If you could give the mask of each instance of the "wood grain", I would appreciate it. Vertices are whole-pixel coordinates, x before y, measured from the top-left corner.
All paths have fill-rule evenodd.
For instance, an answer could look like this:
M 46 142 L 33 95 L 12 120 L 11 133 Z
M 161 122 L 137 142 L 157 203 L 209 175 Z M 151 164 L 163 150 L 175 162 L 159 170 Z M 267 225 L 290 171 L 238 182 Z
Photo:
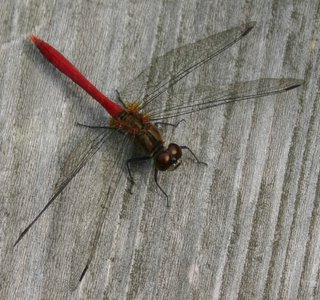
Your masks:
M 320 154 L 319 48 L 320 4 L 317 0 L 295 1 L 195 1 L 189 0 L 169 1 L 101 1 L 97 0 L 63 1 L 15 1 L 3 0 L 0 4 L 1 25 L 0 74 L 0 172 L 0 299 L 320 299 L 320 186 L 319 182 Z M 248 101 L 203 112 L 189 117 L 177 129 L 165 128 L 166 140 L 189 146 L 209 167 L 199 166 L 186 154 L 183 166 L 174 172 L 161 174 L 160 182 L 170 196 L 172 207 L 167 210 L 163 196 L 154 184 L 152 163 L 145 163 L 133 168 L 136 185 L 131 188 L 123 162 L 134 153 L 133 147 L 124 143 L 121 136 L 111 135 L 106 144 L 73 180 L 61 195 L 17 246 L 12 248 L 20 233 L 44 206 L 64 173 L 67 157 L 97 133 L 75 125 L 76 121 L 91 124 L 106 124 L 108 120 L 103 110 L 82 91 L 47 63 L 27 38 L 33 33 L 48 41 L 63 53 L 107 95 L 114 97 L 116 88 L 120 88 L 150 63 L 153 58 L 179 46 L 249 21 L 257 21 L 256 28 L 238 44 L 184 81 L 182 89 L 201 84 L 209 85 L 268 77 L 288 77 L 305 79 L 302 87 L 277 96 L 267 97 L 262 101 Z M 89 261 L 88 269 L 80 284 L 78 279 Z

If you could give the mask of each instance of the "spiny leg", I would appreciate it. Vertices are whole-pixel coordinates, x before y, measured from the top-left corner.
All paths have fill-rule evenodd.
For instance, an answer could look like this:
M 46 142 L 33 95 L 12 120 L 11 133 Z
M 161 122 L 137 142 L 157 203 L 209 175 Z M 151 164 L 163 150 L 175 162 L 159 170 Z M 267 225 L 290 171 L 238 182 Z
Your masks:
M 160 125 L 171 126 L 177 128 L 180 123 L 185 122 L 185 119 L 183 119 L 181 120 L 175 124 L 164 122 L 157 122 L 153 123 L 157 126 Z
M 121 98 L 119 91 L 116 89 L 115 88 L 116 96 L 116 101 L 120 102 L 122 106 L 126 108 L 126 106 L 122 99 Z
M 180 146 L 181 149 L 185 149 L 188 150 L 195 159 L 197 162 L 197 163 L 206 165 L 207 167 L 208 165 L 208 164 L 199 160 L 192 150 L 190 148 L 186 146 Z
M 95 126 L 84 124 L 77 122 L 76 121 L 76 125 L 86 127 L 86 128 L 97 129 L 97 128 L 100 129 L 104 128 L 105 129 L 117 129 L 109 126 Z
M 166 197 L 167 202 L 167 206 L 169 209 L 170 205 L 169 198 L 167 194 L 159 184 L 158 181 L 158 171 L 159 170 L 155 169 L 155 182 L 158 187 L 161 191 Z
M 143 161 L 148 160 L 153 158 L 149 156 L 144 156 L 142 157 L 137 157 L 131 158 L 126 161 L 126 164 L 129 175 L 130 180 L 134 185 L 134 182 L 132 174 L 130 168 L 130 164 L 133 162 Z

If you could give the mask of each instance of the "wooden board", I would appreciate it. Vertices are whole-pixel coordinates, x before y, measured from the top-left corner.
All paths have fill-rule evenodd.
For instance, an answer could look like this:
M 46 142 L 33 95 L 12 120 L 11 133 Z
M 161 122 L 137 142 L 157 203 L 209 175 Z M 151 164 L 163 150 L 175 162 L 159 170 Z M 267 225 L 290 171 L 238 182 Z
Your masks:
M 61 1 L 16 1 L 2 0 L 0 6 L 1 22 L 0 79 L 0 171 L 0 299 L 304 299 L 319 299 L 320 295 L 320 189 L 319 178 L 320 158 L 319 46 L 320 6 L 317 0 L 295 1 L 181 1 Z M 108 119 L 103 109 L 78 87 L 51 66 L 27 39 L 32 33 L 48 41 L 63 53 L 106 94 L 114 99 L 115 90 L 133 78 L 157 56 L 179 46 L 249 21 L 256 21 L 257 25 L 247 36 L 213 62 L 188 77 L 181 88 L 271 77 L 278 78 L 289 77 L 305 79 L 302 87 L 280 95 L 267 97 L 262 101 L 246 101 L 192 115 L 176 128 L 165 128 L 165 137 L 170 141 L 189 146 L 208 166 L 197 165 L 187 153 L 183 165 L 173 172 L 160 174 L 160 183 L 170 196 L 171 208 L 167 210 L 165 199 L 154 183 L 152 163 L 139 164 L 132 170 L 136 184 L 132 189 L 123 162 L 134 154 L 133 146 L 123 144 L 121 136 L 111 135 L 106 144 L 86 165 L 16 247 L 12 247 L 21 232 L 41 210 L 52 194 L 64 171 L 63 167 L 70 153 L 77 153 L 97 132 L 76 125 L 76 121 L 89 124 L 106 124 Z M 89 266 L 81 282 L 79 278 L 89 261 Z

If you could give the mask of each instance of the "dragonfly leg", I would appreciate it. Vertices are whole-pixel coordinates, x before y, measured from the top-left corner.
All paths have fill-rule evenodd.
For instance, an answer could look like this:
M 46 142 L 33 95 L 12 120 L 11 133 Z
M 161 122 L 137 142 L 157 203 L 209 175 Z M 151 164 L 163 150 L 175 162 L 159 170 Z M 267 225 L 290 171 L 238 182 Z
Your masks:
M 112 127 L 106 126 L 95 126 L 84 124 L 77 122 L 76 121 L 76 125 L 85 127 L 93 129 L 98 129 L 96 128 L 101 129 L 101 128 L 108 129 L 117 129 Z
M 149 156 L 144 156 L 142 157 L 137 157 L 131 158 L 126 161 L 126 164 L 129 176 L 130 181 L 134 184 L 134 180 L 130 169 L 130 164 L 133 162 L 143 161 L 148 160 L 153 158 Z
M 192 150 L 188 147 L 186 146 L 180 146 L 181 149 L 185 149 L 189 151 L 195 159 L 197 162 L 197 163 L 206 165 L 207 166 L 208 164 L 199 160 Z
M 157 126 L 160 125 L 171 126 L 177 128 L 180 123 L 185 122 L 185 119 L 183 119 L 178 122 L 174 124 L 165 122 L 159 122 L 153 123 Z
M 159 170 L 155 169 L 155 178 L 154 176 L 155 182 L 156 184 L 161 191 L 165 196 L 167 201 L 167 207 L 169 208 L 171 206 L 169 200 L 169 198 L 167 194 L 163 189 L 158 182 L 158 171 Z
M 122 103 L 120 104 L 124 107 L 126 107 L 126 106 L 122 99 L 120 95 L 120 92 L 116 89 L 115 88 L 116 96 L 116 101 Z

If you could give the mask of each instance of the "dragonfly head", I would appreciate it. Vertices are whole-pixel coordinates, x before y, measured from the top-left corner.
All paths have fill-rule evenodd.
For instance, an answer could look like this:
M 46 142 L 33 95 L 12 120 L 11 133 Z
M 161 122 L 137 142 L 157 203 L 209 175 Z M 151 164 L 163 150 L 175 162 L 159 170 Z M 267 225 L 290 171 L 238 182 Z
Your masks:
M 167 149 L 165 149 L 157 154 L 154 159 L 155 161 L 155 168 L 161 171 L 171 171 L 175 169 L 179 166 L 181 162 L 180 159 L 182 155 L 182 151 L 180 146 L 176 144 L 173 143 L 169 144 L 169 145 Z

